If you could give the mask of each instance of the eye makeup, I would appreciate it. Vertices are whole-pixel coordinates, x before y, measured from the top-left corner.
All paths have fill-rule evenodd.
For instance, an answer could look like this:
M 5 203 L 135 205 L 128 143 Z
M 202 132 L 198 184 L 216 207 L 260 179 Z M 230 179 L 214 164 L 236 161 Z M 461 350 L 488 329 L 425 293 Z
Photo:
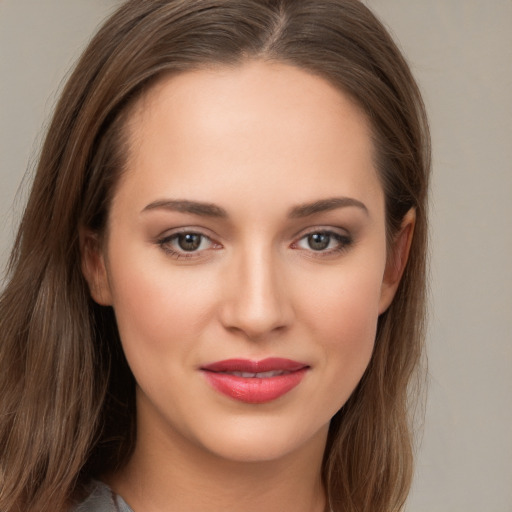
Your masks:
M 292 248 L 312 251 L 320 256 L 337 254 L 348 249 L 352 243 L 352 237 L 327 229 L 318 230 L 312 231 L 305 235 L 296 242 L 292 244 Z
M 198 231 L 184 228 L 179 231 L 172 233 L 160 238 L 156 242 L 165 253 L 176 259 L 188 259 L 201 257 L 204 252 L 212 249 L 217 250 L 223 246 L 216 242 L 210 237 Z
M 174 232 L 162 237 L 158 238 L 156 242 L 165 253 L 176 259 L 181 259 L 200 258 L 205 256 L 205 252 L 212 250 L 218 250 L 223 248 L 222 244 L 214 240 L 209 236 L 196 229 L 186 228 L 182 228 L 178 232 Z M 290 244 L 290 249 L 310 252 L 313 257 L 332 257 L 347 250 L 352 245 L 353 241 L 352 236 L 327 228 L 312 229 Z

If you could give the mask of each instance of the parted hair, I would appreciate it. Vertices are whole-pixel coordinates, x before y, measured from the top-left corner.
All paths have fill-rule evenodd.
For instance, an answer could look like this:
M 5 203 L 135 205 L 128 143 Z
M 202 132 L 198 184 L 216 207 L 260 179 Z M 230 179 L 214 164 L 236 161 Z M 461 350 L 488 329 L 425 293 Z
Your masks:
M 32 188 L 10 259 L 0 303 L 0 511 L 5 512 L 47 512 L 68 509 L 90 479 L 122 467 L 132 454 L 135 438 L 135 382 L 123 354 L 112 308 L 99 306 L 91 298 L 81 268 L 79 227 L 104 232 L 112 197 L 125 164 L 127 149 L 126 125 L 133 107 L 144 92 L 165 76 L 212 65 L 235 66 L 251 58 L 290 64 L 326 79 L 355 102 L 367 116 L 372 130 L 375 164 L 385 195 L 387 236 L 391 244 L 407 211 L 415 208 L 416 222 L 409 259 L 392 305 L 379 317 L 375 346 L 368 369 L 348 401 L 332 419 L 323 464 L 323 478 L 329 504 L 334 512 L 389 512 L 402 510 L 411 483 L 413 463 L 413 441 L 410 416 L 424 335 L 427 238 L 427 194 L 430 165 L 428 125 L 421 96 L 405 59 L 380 21 L 358 0 L 131 0 L 121 5 L 99 30 L 79 60 L 62 93 L 43 144 Z

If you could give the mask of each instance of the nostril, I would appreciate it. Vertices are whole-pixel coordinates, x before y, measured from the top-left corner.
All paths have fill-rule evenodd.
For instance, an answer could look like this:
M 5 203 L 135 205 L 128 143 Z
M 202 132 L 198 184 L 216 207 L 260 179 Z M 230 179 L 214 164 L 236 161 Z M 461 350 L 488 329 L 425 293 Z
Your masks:
M 283 333 L 291 324 L 294 318 L 291 298 L 285 277 L 280 271 L 279 264 L 272 255 L 269 248 L 262 243 L 258 245 L 253 243 L 249 251 L 239 252 L 226 276 L 224 293 L 220 306 L 220 316 L 223 327 L 234 333 L 241 333 L 248 338 L 257 340 L 272 334 Z

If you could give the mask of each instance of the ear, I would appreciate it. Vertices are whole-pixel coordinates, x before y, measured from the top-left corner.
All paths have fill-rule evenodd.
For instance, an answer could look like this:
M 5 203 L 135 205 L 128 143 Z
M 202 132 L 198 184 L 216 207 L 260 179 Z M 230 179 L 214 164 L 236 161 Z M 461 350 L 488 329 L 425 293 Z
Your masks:
M 395 237 L 388 255 L 381 290 L 381 295 L 379 303 L 379 314 L 383 313 L 390 305 L 395 295 L 406 265 L 408 258 L 413 236 L 416 218 L 416 214 L 415 209 L 411 208 L 404 217 L 399 232 Z
M 95 302 L 101 305 L 108 306 L 112 304 L 112 300 L 111 293 L 105 261 L 104 252 L 98 234 L 88 229 L 81 228 L 79 232 L 79 236 L 82 272 L 88 284 L 91 296 Z

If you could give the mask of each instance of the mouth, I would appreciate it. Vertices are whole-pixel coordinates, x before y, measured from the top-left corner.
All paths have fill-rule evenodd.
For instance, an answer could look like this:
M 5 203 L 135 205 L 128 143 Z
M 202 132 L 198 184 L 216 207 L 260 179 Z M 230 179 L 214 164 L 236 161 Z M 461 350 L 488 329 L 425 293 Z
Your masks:
M 233 359 L 220 361 L 201 367 L 208 383 L 218 392 L 235 400 L 252 404 L 259 404 L 275 400 L 286 394 L 300 384 L 310 367 L 306 364 L 288 359 L 280 358 L 269 358 L 259 361 L 254 361 L 242 359 Z
M 292 373 L 288 371 L 282 371 L 276 370 L 278 371 L 259 372 L 255 373 L 249 372 L 240 372 L 236 371 L 232 372 L 217 372 L 222 373 L 240 377 L 247 378 L 269 378 L 287 374 Z

